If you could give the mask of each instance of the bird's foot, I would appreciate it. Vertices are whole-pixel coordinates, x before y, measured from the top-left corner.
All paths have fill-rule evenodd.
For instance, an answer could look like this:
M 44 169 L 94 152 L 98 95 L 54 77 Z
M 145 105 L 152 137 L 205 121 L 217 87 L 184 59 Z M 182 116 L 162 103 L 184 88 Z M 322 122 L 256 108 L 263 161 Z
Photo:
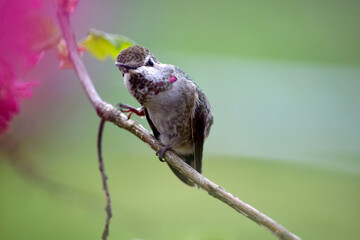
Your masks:
M 161 162 L 166 162 L 163 160 L 164 154 L 165 156 L 166 151 L 170 149 L 170 147 L 166 145 L 167 146 L 165 146 L 157 151 L 156 154 Z
M 129 105 L 120 103 L 116 106 L 118 106 L 120 111 L 123 113 L 130 113 L 127 116 L 128 119 L 130 119 L 131 115 L 134 113 L 139 116 L 145 116 L 145 111 L 143 106 L 139 108 L 137 108 L 137 109 Z

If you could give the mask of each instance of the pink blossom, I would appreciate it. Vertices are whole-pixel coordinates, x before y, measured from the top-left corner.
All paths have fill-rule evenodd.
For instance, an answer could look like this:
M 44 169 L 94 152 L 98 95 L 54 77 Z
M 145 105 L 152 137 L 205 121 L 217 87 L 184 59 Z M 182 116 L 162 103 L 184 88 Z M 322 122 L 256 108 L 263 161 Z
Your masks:
M 68 13 L 72 13 L 75 9 L 77 5 L 78 1 L 79 0 L 58 0 L 59 7 L 63 10 L 67 11 Z
M 27 98 L 31 97 L 32 93 L 32 87 L 38 84 L 38 81 L 24 82 L 17 78 L 15 75 L 5 62 L 0 57 L 0 135 L 7 131 L 9 128 L 9 123 L 12 119 L 14 114 L 18 114 L 20 109 L 19 102 L 19 98 Z
M 59 68 L 63 70 L 65 69 L 69 69 L 73 68 L 73 65 L 71 61 L 70 61 L 68 49 L 66 43 L 64 39 L 62 39 L 59 43 L 56 48 L 57 53 L 57 57 L 59 60 Z M 78 44 L 77 47 L 77 49 L 81 57 L 86 51 L 86 47 L 83 45 L 82 44 Z
M 56 21 L 56 6 L 54 2 L 50 0 L 15 0 L 17 1 L 0 0 L 0 42 L 1 56 L 9 66 L 12 69 L 17 73 L 24 73 L 31 69 L 41 58 L 45 50 L 55 47 L 60 40 L 61 36 L 59 29 L 55 23 Z
M 25 76 L 43 56 L 45 51 L 55 47 L 61 39 L 61 35 L 59 29 L 56 24 L 56 2 L 49 0 L 18 0 L 14 1 L 4 0 L 0 0 L 0 135 L 9 129 L 9 123 L 12 119 L 14 115 L 19 113 L 20 109 L 20 99 L 30 97 L 32 93 L 32 89 L 39 81 L 25 81 Z

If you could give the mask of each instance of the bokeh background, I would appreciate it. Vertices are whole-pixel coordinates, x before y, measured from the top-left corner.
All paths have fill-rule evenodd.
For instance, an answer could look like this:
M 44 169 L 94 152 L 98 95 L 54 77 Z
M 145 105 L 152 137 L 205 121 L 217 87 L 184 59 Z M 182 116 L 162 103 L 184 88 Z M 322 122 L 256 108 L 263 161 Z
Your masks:
M 160 61 L 178 65 L 198 83 L 207 95 L 213 107 L 215 123 L 205 146 L 204 157 L 204 175 L 271 217 L 304 239 L 358 239 L 360 232 L 360 57 L 360 2 L 355 0 L 333 1 L 318 0 L 314 1 L 189 1 L 85 1 L 81 0 L 71 19 L 78 39 L 85 38 L 88 28 L 95 28 L 108 32 L 122 34 L 149 48 Z M 8 240 L 33 239 L 100 239 L 105 219 L 105 202 L 97 163 L 96 138 L 99 121 L 72 71 L 59 71 L 54 51 L 49 53 L 28 76 L 41 78 L 41 85 L 35 89 L 34 97 L 22 103 L 22 112 L 16 119 L 8 136 L 1 142 L 3 151 L 0 155 L 0 239 Z M 109 239 L 173 239 L 178 240 L 275 239 L 268 232 L 201 190 L 189 188 L 180 182 L 146 145 L 128 133 L 108 123 L 105 128 L 103 148 L 112 199 L 113 215 Z M 112 59 L 100 62 L 85 54 L 84 61 L 102 98 L 113 104 L 120 102 L 137 105 L 123 86 L 123 80 Z M 133 117 L 147 127 L 144 119 Z

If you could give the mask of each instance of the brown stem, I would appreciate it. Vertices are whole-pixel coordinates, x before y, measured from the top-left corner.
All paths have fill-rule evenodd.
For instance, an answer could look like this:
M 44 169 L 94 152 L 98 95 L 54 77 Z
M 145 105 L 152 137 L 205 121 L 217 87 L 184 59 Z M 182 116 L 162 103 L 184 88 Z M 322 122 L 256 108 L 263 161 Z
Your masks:
M 59 11 L 58 15 L 63 34 L 69 50 L 71 60 L 78 77 L 91 103 L 103 121 L 110 121 L 132 133 L 150 146 L 153 150 L 157 151 L 163 147 L 147 130 L 138 123 L 130 119 L 128 120 L 126 116 L 109 104 L 101 100 L 95 89 L 83 63 L 77 51 L 76 43 L 71 28 L 69 21 L 69 16 Z M 212 182 L 187 165 L 181 158 L 171 151 L 165 153 L 164 158 L 168 164 L 175 168 L 212 196 L 220 200 L 236 210 L 237 211 L 267 229 L 279 239 L 286 240 L 299 240 L 300 238 L 295 235 L 281 225 L 248 204 L 237 198 L 220 186 Z
M 68 49 L 69 57 L 73 65 L 74 69 L 87 96 L 93 106 L 95 107 L 103 101 L 98 94 L 96 90 L 84 64 L 78 52 L 77 46 L 74 34 L 71 27 L 68 12 L 60 7 L 58 9 L 58 17 L 63 37 L 65 40 Z
M 98 153 L 99 169 L 101 174 L 103 185 L 103 189 L 105 193 L 106 199 L 106 208 L 105 208 L 107 215 L 105 223 L 105 225 L 102 237 L 103 240 L 106 240 L 108 235 L 109 235 L 109 228 L 110 220 L 112 216 L 111 205 L 110 195 L 107 183 L 107 177 L 104 165 L 102 154 L 102 138 L 105 121 L 104 119 L 101 119 L 98 132 L 98 136 L 97 145 Z

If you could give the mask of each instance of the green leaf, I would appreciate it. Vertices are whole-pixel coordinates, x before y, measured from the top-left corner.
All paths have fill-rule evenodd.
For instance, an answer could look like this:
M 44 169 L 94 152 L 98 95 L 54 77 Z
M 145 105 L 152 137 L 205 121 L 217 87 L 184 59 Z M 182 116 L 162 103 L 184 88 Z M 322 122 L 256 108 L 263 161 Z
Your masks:
M 134 42 L 128 38 L 120 35 L 112 34 L 103 32 L 99 30 L 94 29 L 90 29 L 86 38 L 81 42 L 92 55 L 96 58 L 100 60 L 104 60 L 109 56 L 115 59 L 122 50 L 127 48 L 134 44 Z

